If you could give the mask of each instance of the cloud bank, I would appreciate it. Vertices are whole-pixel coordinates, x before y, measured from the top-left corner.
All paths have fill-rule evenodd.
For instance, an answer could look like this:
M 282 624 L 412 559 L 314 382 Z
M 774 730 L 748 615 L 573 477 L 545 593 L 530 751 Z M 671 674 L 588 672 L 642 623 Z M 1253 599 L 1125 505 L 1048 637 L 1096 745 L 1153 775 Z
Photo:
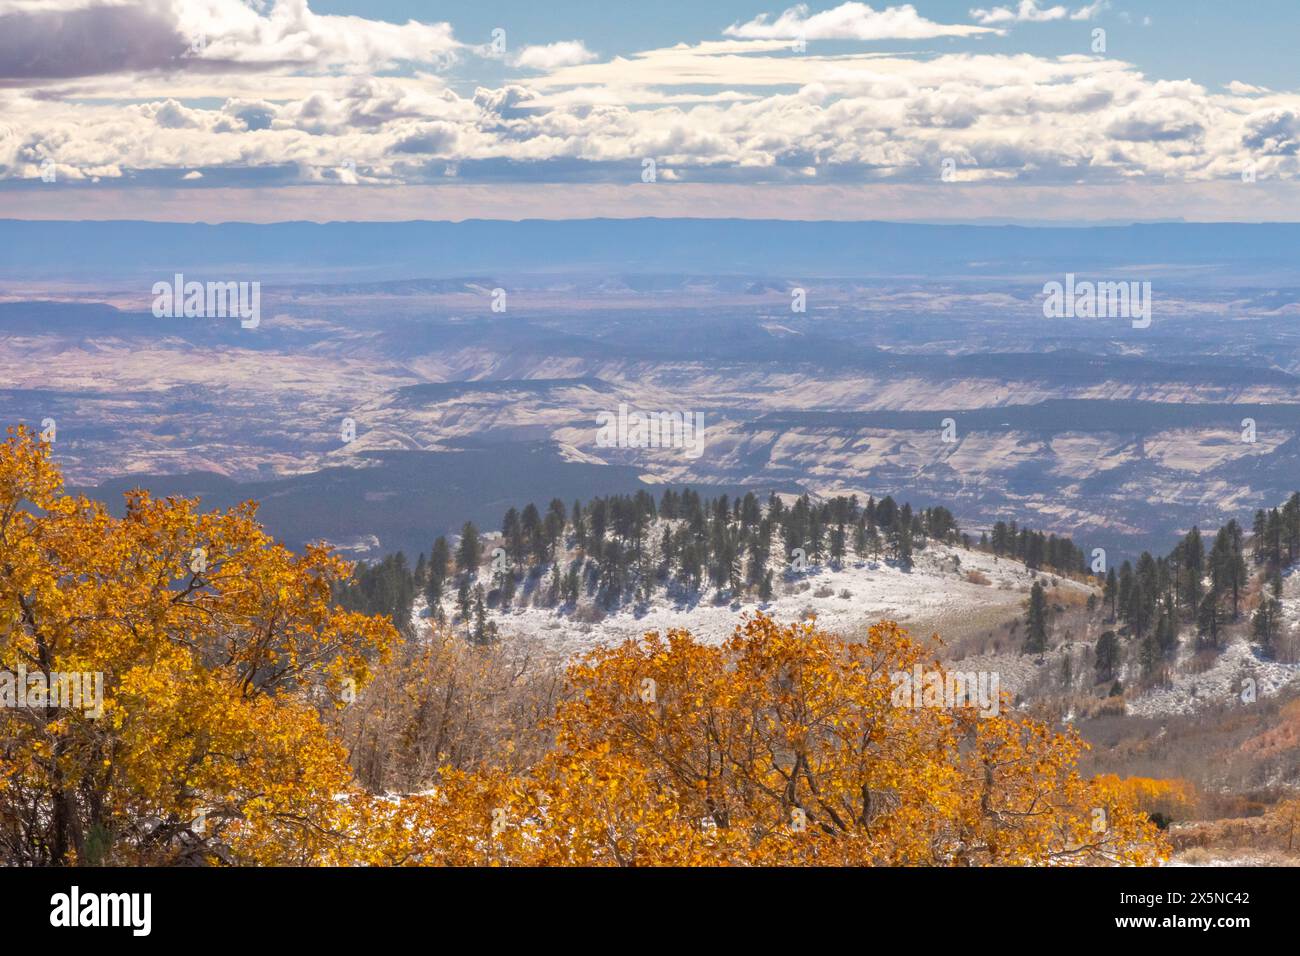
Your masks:
M 910 5 L 875 8 L 855 1 L 813 14 L 805 4 L 721 28 L 719 37 L 611 57 L 597 56 L 580 38 L 509 49 L 494 61 L 507 78 L 475 88 L 454 77 L 489 54 L 456 38 L 452 25 L 317 15 L 304 0 L 284 0 L 262 8 L 231 0 L 0 0 L 0 189 L 39 188 L 47 182 L 197 190 L 319 185 L 418 186 L 444 184 L 642 184 L 646 160 L 653 160 L 657 183 L 809 185 L 983 184 L 996 188 L 1297 180 L 1300 145 L 1300 95 L 1237 82 L 1212 90 L 1193 81 L 1152 80 L 1130 63 L 1082 50 L 1060 57 L 988 52 L 981 41 L 999 24 L 1094 16 L 1101 7 L 1021 5 L 971 11 L 982 24 L 942 24 L 924 18 Z M 909 52 L 881 49 L 874 40 L 962 40 L 964 49 Z M 848 49 L 818 50 L 819 40 L 852 41 Z

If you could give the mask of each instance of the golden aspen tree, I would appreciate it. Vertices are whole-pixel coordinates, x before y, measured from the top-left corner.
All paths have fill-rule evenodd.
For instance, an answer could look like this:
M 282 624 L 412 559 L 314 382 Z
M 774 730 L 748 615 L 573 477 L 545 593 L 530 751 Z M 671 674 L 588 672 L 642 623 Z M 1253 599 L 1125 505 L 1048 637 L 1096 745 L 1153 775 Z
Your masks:
M 892 675 L 924 663 L 921 648 L 893 623 L 877 624 L 860 642 L 844 642 L 807 623 L 782 626 L 762 614 L 750 618 L 722 645 L 703 644 L 681 629 L 595 650 L 569 668 L 569 698 L 556 709 L 554 750 L 524 774 L 495 769 L 448 775 L 432 793 L 402 800 L 407 817 L 391 813 L 389 860 L 470 865 L 1065 865 L 1152 864 L 1169 854 L 1163 835 L 1122 792 L 1081 778 L 1074 764 L 1083 742 L 1013 712 L 984 717 L 974 708 L 900 707 L 892 695 Z
M 99 707 L 17 706 L 0 708 L 0 852 L 7 861 L 26 864 L 226 862 L 313 862 L 329 841 L 334 798 L 352 777 L 341 745 L 327 734 L 316 709 L 348 697 L 364 684 L 397 635 L 389 622 L 335 608 L 330 586 L 350 573 L 346 563 L 319 546 L 297 556 L 265 535 L 251 502 L 221 514 L 200 514 L 194 501 L 131 492 L 120 520 L 99 504 L 66 494 L 47 446 L 19 427 L 0 448 L 0 671 L 48 683 L 63 675 L 98 675 L 102 688 Z

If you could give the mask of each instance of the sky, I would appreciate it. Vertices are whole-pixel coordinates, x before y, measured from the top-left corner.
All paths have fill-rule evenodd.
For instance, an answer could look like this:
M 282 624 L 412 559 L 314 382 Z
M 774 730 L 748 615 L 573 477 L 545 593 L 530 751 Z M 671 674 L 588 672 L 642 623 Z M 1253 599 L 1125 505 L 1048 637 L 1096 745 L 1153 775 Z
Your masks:
M 488 0 L 0 0 L 0 218 L 116 218 L 215 221 L 703 216 L 950 221 L 1300 220 L 1300 87 L 1294 66 L 1300 11 L 1296 0 L 1072 0 L 920 0 L 911 4 L 842 2 L 783 5 L 760 0 L 492 2 Z

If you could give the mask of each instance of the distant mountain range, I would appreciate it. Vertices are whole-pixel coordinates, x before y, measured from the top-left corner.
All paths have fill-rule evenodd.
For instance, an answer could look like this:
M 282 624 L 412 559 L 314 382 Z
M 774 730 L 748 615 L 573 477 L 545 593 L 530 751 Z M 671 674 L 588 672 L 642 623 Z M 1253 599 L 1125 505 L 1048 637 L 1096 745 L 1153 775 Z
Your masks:
M 591 219 L 579 220 L 354 222 L 249 224 L 160 223 L 141 221 L 0 221 L 0 278 L 87 279 L 161 274 L 200 269 L 223 274 L 248 273 L 272 279 L 325 279 L 343 281 L 463 276 L 471 273 L 687 271 L 716 274 L 741 273 L 819 276 L 965 276 L 1024 275 L 1064 266 L 1076 272 L 1109 268 L 1149 276 L 1172 271 L 1183 281 L 1260 280 L 1293 271 L 1300 246 L 1300 224 L 1160 223 L 1087 227 L 1042 227 L 865 222 L 710 219 Z

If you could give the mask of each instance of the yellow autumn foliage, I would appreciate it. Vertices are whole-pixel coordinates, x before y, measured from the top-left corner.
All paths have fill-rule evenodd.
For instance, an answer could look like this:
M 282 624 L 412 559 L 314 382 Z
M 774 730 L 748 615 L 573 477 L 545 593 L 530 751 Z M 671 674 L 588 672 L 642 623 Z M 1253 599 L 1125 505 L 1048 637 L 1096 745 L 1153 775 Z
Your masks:
M 1093 778 L 1097 786 L 1102 792 L 1109 794 L 1111 800 L 1130 804 L 1149 814 L 1160 813 L 1167 817 L 1180 816 L 1192 810 L 1196 802 L 1196 789 L 1189 781 L 1179 778 L 1150 778 L 1134 776 L 1122 778 L 1113 774 L 1102 774 Z
M 328 841 L 333 795 L 347 788 L 350 773 L 342 746 L 324 731 L 317 708 L 364 684 L 397 636 L 390 623 L 335 608 L 330 585 L 350 573 L 346 563 L 319 546 L 297 556 L 269 538 L 257 523 L 251 502 L 223 514 L 201 514 L 193 501 L 130 493 L 121 520 L 84 498 L 65 495 L 47 446 L 17 428 L 0 448 L 0 673 L 98 674 L 102 681 L 102 713 L 53 705 L 0 708 L 0 857 L 21 864 L 231 862 L 313 862 Z
M 554 717 L 555 748 L 529 773 L 455 773 L 431 794 L 404 798 L 418 824 L 394 829 L 386 860 L 461 865 L 1016 865 L 1151 864 L 1168 854 L 1164 838 L 1141 811 L 1078 775 L 1074 762 L 1083 744 L 1072 734 L 1057 734 L 1041 723 L 1011 715 L 982 718 L 972 709 L 908 708 L 892 704 L 889 676 L 922 661 L 921 649 L 891 622 L 872 627 L 863 642 L 844 642 L 807 623 L 785 626 L 756 614 L 721 646 L 707 645 L 678 630 L 595 651 L 569 668 L 570 695 Z

